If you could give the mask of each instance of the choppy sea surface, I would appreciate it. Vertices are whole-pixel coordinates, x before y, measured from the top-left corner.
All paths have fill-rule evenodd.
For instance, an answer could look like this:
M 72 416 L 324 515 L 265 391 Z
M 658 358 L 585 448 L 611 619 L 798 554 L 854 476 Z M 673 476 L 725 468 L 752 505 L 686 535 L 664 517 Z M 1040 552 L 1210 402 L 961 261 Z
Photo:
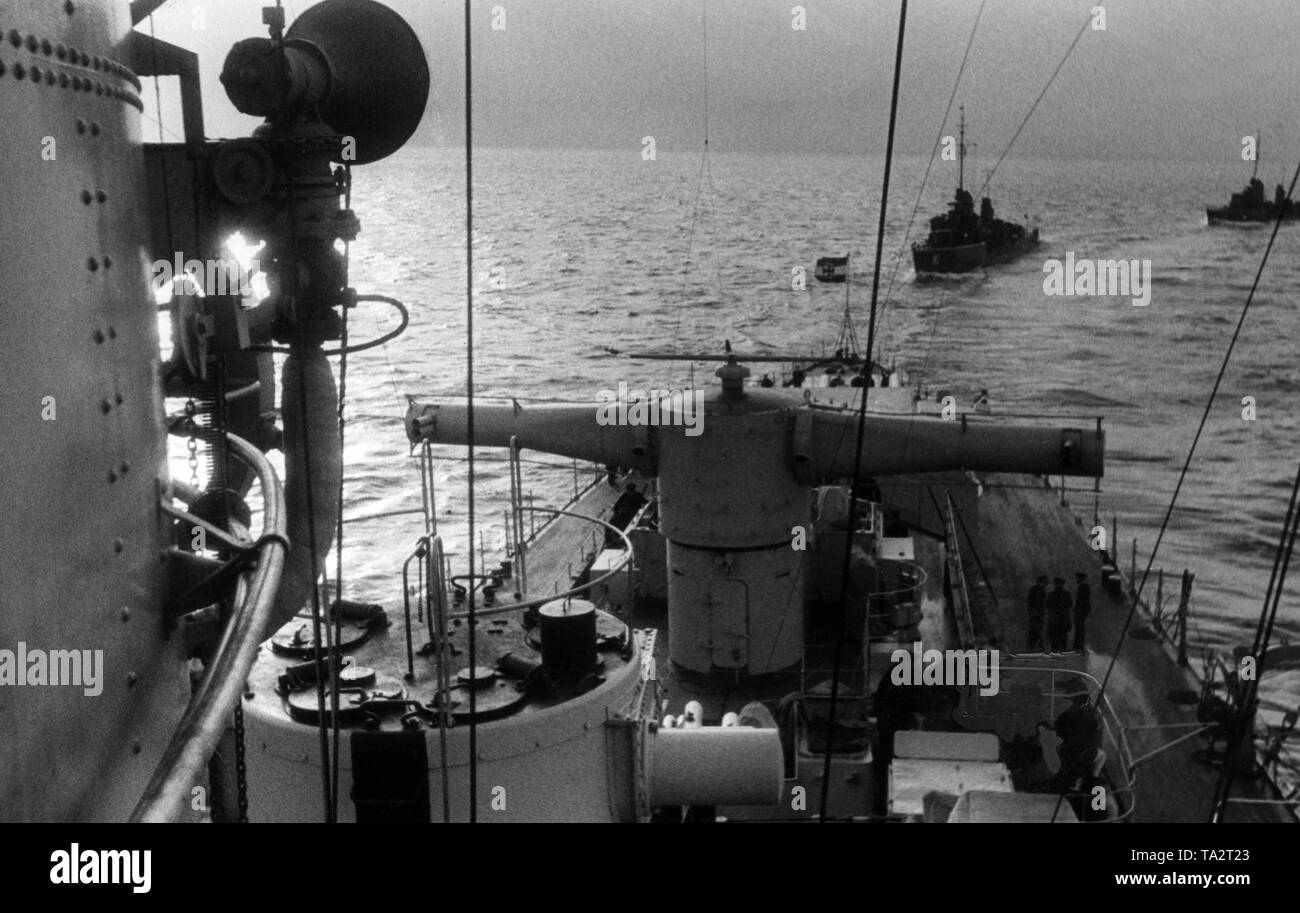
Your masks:
M 1097 509 L 1105 522 L 1118 518 L 1118 552 L 1127 570 L 1134 536 L 1141 573 L 1269 237 L 1268 227 L 1208 227 L 1204 207 L 1223 204 L 1250 177 L 1239 163 L 1006 159 L 990 188 L 997 215 L 1038 225 L 1042 246 L 1016 262 L 953 280 L 916 282 L 905 243 L 924 237 L 929 216 L 942 211 L 956 181 L 952 163 L 937 162 L 916 208 L 926 156 L 896 158 L 886 223 L 876 355 L 906 367 L 913 381 L 969 401 L 987 387 L 994 412 L 1105 418 L 1106 472 Z M 474 156 L 474 371 L 477 396 L 594 402 L 600 389 L 670 387 L 711 379 L 715 365 L 634 361 L 612 357 L 601 348 L 721 351 L 725 339 L 743 351 L 828 351 L 838 328 L 846 287 L 811 281 L 817 256 L 852 254 L 850 303 L 865 341 L 883 161 L 881 156 L 666 155 L 644 162 L 638 145 L 622 151 L 480 150 Z M 1194 572 L 1192 640 L 1221 647 L 1250 642 L 1262 604 L 1298 456 L 1300 223 L 1281 228 L 1154 566 L 1166 569 L 1166 599 L 1176 599 L 1176 573 Z M 356 517 L 420 506 L 419 475 L 402 430 L 406 394 L 457 396 L 467 391 L 464 151 L 412 147 L 383 162 L 355 169 L 353 203 L 363 230 L 351 253 L 351 281 L 360 292 L 397 296 L 411 309 L 411 328 L 394 343 L 350 358 L 347 378 L 346 515 Z M 344 557 L 345 593 L 399 605 L 401 565 L 422 527 L 418 516 L 349 523 Z M 1044 292 L 1044 262 L 1066 257 L 1150 261 L 1150 303 L 1139 308 L 1127 297 L 1049 297 Z M 459 450 L 444 451 L 436 469 L 440 530 L 453 554 L 466 548 L 467 478 Z M 477 524 L 500 527 L 509 493 L 502 452 L 481 450 L 477 475 Z M 573 491 L 572 470 L 533 467 L 529 486 L 541 502 L 557 504 Z M 1266 688 L 1264 721 L 1274 720 L 1300 700 L 1300 678 L 1278 677 Z M 352 320 L 353 341 L 384 332 L 394 320 L 381 306 L 365 306 Z M 1274 642 L 1294 640 L 1300 630 L 1293 582 L 1284 598 Z M 1094 510 L 1090 480 L 1079 480 L 1071 502 L 1088 519 Z M 1261 168 L 1270 196 L 1283 166 Z M 792 290 L 792 270 L 807 270 L 807 290 Z M 1242 419 L 1245 396 L 1254 397 L 1257 420 Z

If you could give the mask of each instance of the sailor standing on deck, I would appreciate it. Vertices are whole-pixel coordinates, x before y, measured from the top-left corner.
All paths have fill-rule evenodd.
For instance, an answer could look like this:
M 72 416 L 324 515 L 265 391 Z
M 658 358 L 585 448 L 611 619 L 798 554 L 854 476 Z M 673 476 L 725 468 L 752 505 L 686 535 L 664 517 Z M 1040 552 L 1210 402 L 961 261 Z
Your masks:
M 1058 577 L 1053 580 L 1054 588 L 1046 597 L 1047 619 L 1047 632 L 1050 652 L 1061 653 L 1067 651 L 1070 629 L 1070 612 L 1072 605 L 1072 600 L 1069 594 L 1064 588 L 1065 582 L 1063 578 Z
M 1085 627 L 1086 619 L 1091 610 L 1090 586 L 1087 582 L 1087 575 L 1082 572 L 1076 572 L 1077 587 L 1073 611 L 1074 613 L 1074 630 L 1073 649 L 1077 651 L 1085 650 Z
M 1034 585 L 1030 588 L 1027 599 L 1028 613 L 1026 648 L 1027 652 L 1043 648 L 1043 627 L 1045 615 L 1047 576 L 1039 576 Z

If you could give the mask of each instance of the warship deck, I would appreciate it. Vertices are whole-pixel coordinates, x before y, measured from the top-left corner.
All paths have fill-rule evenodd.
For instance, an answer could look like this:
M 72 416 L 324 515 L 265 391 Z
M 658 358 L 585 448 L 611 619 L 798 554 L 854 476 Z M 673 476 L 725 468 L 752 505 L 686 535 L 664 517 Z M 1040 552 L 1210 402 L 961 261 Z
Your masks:
M 986 476 L 976 537 L 980 557 L 998 601 L 993 609 L 977 567 L 967 565 L 972 591 L 1001 628 L 999 649 L 1014 651 L 1026 642 L 1025 596 L 1037 575 L 1060 576 L 1072 581 L 1076 571 L 1089 573 L 1094 607 L 1087 623 L 1088 672 L 1100 682 L 1105 677 L 1128 612 L 1128 600 L 1111 597 L 1099 584 L 1100 554 L 1089 547 L 1082 519 L 1061 502 L 1060 493 L 1035 479 L 1016 476 Z M 1195 757 L 1207 744 L 1200 735 L 1189 738 L 1142 762 L 1141 758 L 1196 730 L 1196 705 L 1176 703 L 1168 697 L 1178 691 L 1200 692 L 1200 681 L 1192 670 L 1180 667 L 1162 640 L 1129 637 L 1124 642 L 1105 694 L 1125 726 L 1137 766 L 1137 801 L 1133 821 L 1206 823 L 1220 769 L 1200 762 Z M 1282 806 L 1259 803 L 1278 798 L 1270 783 L 1238 775 L 1233 782 L 1232 799 L 1226 818 L 1230 822 L 1283 822 L 1295 820 Z M 1133 628 L 1151 622 L 1141 607 Z M 1052 553 L 1044 553 L 1044 542 L 1057 544 Z
M 978 522 L 971 527 L 983 573 L 967 547 L 963 556 L 978 630 L 989 645 L 1008 653 L 1022 650 L 1026 637 L 1024 595 L 1038 574 L 1072 579 L 1076 570 L 1088 572 L 1093 587 L 1093 610 L 1087 628 L 1087 671 L 1100 682 L 1105 676 L 1128 611 L 1128 596 L 1116 599 L 1100 585 L 1100 556 L 1088 544 L 1083 520 L 1061 500 L 1060 492 L 1036 478 L 994 475 L 985 477 Z M 1124 726 L 1136 766 L 1137 804 L 1131 821 L 1205 823 L 1221 768 L 1200 761 L 1208 740 L 1198 732 L 1196 705 L 1169 699 L 1174 694 L 1200 691 L 1201 683 L 1192 669 L 1179 666 L 1171 647 L 1160 639 L 1127 637 L 1105 693 Z M 773 693 L 799 688 L 801 672 L 791 669 L 780 684 L 769 676 L 758 682 L 717 670 L 708 676 L 683 675 L 670 664 L 665 636 L 655 645 L 665 712 L 681 713 L 686 700 L 700 700 L 706 720 L 715 723 L 726 711 L 737 711 L 750 700 L 771 700 Z M 571 517 L 557 517 L 544 534 L 540 531 L 528 553 L 530 588 L 535 592 L 562 591 L 576 581 L 602 546 L 591 525 Z M 1237 775 L 1230 804 L 1227 822 L 1286 822 L 1295 820 L 1284 807 L 1268 803 L 1279 798 L 1270 781 Z M 586 490 L 568 509 L 590 516 L 605 517 L 622 489 L 599 483 Z M 628 620 L 635 628 L 667 629 L 666 604 L 639 598 Z M 943 613 L 938 579 L 926 586 L 924 627 L 932 627 Z M 938 563 L 939 542 L 920 535 L 916 541 L 924 564 Z M 1133 628 L 1150 628 L 1151 618 L 1141 606 Z M 809 662 L 821 654 L 810 646 Z

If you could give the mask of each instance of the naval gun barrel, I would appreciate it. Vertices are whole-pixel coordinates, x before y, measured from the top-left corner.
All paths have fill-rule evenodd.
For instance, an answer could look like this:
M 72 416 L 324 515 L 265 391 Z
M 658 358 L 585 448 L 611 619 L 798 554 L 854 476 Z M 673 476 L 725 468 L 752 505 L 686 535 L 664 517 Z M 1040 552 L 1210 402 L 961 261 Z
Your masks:
M 992 421 L 870 414 L 865 417 L 860 474 L 865 477 L 958 470 L 1101 477 L 1104 470 L 1104 431 L 1078 428 L 1003 424 Z M 475 445 L 505 447 L 516 437 L 522 448 L 654 473 L 659 471 L 665 436 L 683 437 L 683 430 L 666 422 L 651 427 L 597 424 L 597 405 L 517 405 L 487 404 L 474 406 Z M 855 414 L 787 407 L 790 414 L 789 465 L 811 481 L 843 479 L 853 475 L 858 418 Z M 412 442 L 468 445 L 468 407 L 461 404 L 424 404 L 413 400 L 406 416 L 407 435 Z M 686 437 L 680 444 L 707 449 L 710 414 L 707 410 L 699 422 L 704 432 L 699 438 Z
M 860 464 L 860 474 L 870 477 L 955 470 L 1102 477 L 1104 467 L 1104 432 L 1097 430 L 994 423 L 988 420 L 946 419 L 930 417 L 881 415 L 867 417 Z M 845 413 L 814 415 L 808 458 L 817 477 L 830 479 L 850 477 L 853 473 L 858 417 Z
M 513 436 L 522 448 L 609 465 L 617 465 L 645 472 L 656 471 L 650 450 L 650 429 L 639 426 L 597 424 L 597 405 L 558 405 L 526 406 L 495 404 L 474 406 L 474 442 L 476 446 L 508 447 Z M 412 401 L 406 417 L 407 435 L 412 444 L 424 441 L 440 444 L 465 445 L 469 443 L 467 406 L 459 404 L 424 404 Z

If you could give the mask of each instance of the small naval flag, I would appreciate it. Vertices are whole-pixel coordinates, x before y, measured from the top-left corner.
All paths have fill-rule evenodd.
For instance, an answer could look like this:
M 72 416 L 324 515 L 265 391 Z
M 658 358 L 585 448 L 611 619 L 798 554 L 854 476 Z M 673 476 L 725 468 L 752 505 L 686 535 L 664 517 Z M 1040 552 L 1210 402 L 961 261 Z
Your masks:
M 847 282 L 848 256 L 843 257 L 823 257 L 816 260 L 815 277 L 818 281 L 827 282 Z

